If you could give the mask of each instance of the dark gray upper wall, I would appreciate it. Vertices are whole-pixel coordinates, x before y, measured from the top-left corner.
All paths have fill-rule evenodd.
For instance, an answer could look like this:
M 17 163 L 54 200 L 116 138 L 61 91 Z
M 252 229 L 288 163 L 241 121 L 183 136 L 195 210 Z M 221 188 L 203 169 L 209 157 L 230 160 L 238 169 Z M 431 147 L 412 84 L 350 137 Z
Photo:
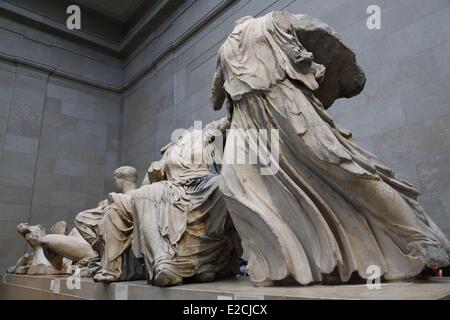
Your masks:
M 45 30 L 37 29 L 22 21 L 0 14 L 0 226 L 0 269 L 3 270 L 16 262 L 26 248 L 25 243 L 17 233 L 16 226 L 22 222 L 41 224 L 48 230 L 55 222 L 65 220 L 72 226 L 76 213 L 96 206 L 113 189 L 113 170 L 118 167 L 121 94 L 111 92 L 108 88 L 122 86 L 122 60 L 84 44 Z
M 32 63 L 42 69 L 47 69 L 53 72 L 65 75 L 69 78 L 77 79 L 84 82 L 89 82 L 94 85 L 113 89 L 120 88 L 123 82 L 122 61 L 116 57 L 99 51 L 94 48 L 56 35 L 42 30 L 35 29 L 14 19 L 0 15 L 0 55 L 5 58 L 14 59 Z
M 120 21 L 108 16 L 99 14 L 95 11 L 75 1 L 69 0 L 2 0 L 11 5 L 31 12 L 31 13 L 40 15 L 60 24 L 65 25 L 68 14 L 66 13 L 67 7 L 73 4 L 79 5 L 82 13 L 82 30 L 87 33 L 93 34 L 102 39 L 116 43 L 119 43 L 120 41 L 125 35 L 127 31 L 123 24 Z
M 214 16 L 214 8 L 228 1 L 190 0 L 168 20 L 170 24 L 161 26 L 126 62 L 124 80 L 129 81 L 146 67 L 149 71 L 134 85 L 124 93 L 124 108 L 123 163 L 136 166 L 143 174 L 150 162 L 159 159 L 159 149 L 168 142 L 173 129 L 192 126 L 195 120 L 209 121 L 224 115 L 223 111 L 219 113 L 213 112 L 208 105 L 209 92 L 218 48 L 232 29 L 235 20 L 246 15 L 258 16 L 273 10 L 286 10 L 296 13 L 305 13 L 320 19 L 334 28 L 354 50 L 367 75 L 367 85 L 362 94 L 352 99 L 340 100 L 329 110 L 339 125 L 353 131 L 356 142 L 379 156 L 381 160 L 393 168 L 399 176 L 417 185 L 423 194 L 421 200 L 426 209 L 448 236 L 450 236 L 450 102 L 450 66 L 448 53 L 450 49 L 450 2 L 446 0 L 432 0 L 425 3 L 420 0 L 381 1 L 361 0 L 246 0 L 234 1 L 230 7 Z M 382 11 L 382 30 L 369 30 L 366 26 L 366 8 L 372 4 L 378 4 Z M 197 32 L 189 34 L 202 21 L 209 22 Z

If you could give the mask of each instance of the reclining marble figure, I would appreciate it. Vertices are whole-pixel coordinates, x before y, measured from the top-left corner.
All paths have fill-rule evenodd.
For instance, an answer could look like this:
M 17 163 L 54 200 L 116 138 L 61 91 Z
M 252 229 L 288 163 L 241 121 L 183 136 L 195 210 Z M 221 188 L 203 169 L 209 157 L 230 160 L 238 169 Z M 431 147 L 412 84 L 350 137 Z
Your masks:
M 278 170 L 271 175 L 260 175 L 261 164 L 237 164 L 223 163 L 221 191 L 249 258 L 249 272 L 251 280 L 255 285 L 266 285 L 283 280 L 293 280 L 304 285 L 322 282 L 331 276 L 346 283 L 355 272 L 362 278 L 369 278 L 368 267 L 377 265 L 386 280 L 406 279 L 416 276 L 426 267 L 442 267 L 450 264 L 450 242 L 425 212 L 417 200 L 419 193 L 413 186 L 396 178 L 391 170 L 379 162 L 376 157 L 352 142 L 351 133 L 339 128 L 325 111 L 338 98 L 356 96 L 365 86 L 365 75 L 356 62 L 354 54 L 330 27 L 311 17 L 283 12 L 273 12 L 258 18 L 246 17 L 237 21 L 233 31 L 220 48 L 217 67 L 212 89 L 212 105 L 217 110 L 227 101 L 235 137 L 242 140 L 250 137 L 248 152 L 258 144 L 254 137 L 245 134 L 246 130 L 279 129 L 279 153 Z M 235 146 L 227 142 L 224 153 L 225 157 L 232 159 Z
M 57 222 L 51 229 L 50 234 L 47 234 L 44 228 L 40 225 L 31 226 L 27 223 L 22 223 L 17 226 L 18 233 L 22 235 L 33 250 L 31 254 L 27 253 L 17 261 L 16 265 L 8 268 L 7 272 L 10 273 L 34 275 L 42 275 L 65 274 L 70 272 L 71 261 L 48 253 L 43 243 L 47 239 L 50 237 L 58 236 L 66 232 L 66 222 Z

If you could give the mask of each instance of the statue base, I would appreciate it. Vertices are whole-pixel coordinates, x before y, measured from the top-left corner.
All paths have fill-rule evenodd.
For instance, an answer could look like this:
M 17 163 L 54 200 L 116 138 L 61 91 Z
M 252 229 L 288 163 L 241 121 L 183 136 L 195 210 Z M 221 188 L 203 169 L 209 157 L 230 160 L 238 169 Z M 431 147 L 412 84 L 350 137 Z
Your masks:
M 406 282 L 382 283 L 380 289 L 370 289 L 365 285 L 339 285 L 333 286 L 317 285 L 305 287 L 297 286 L 273 287 L 258 288 L 251 285 L 247 277 L 238 277 L 233 279 L 203 284 L 189 284 L 168 288 L 161 288 L 148 285 L 145 281 L 140 281 L 106 284 L 93 282 L 91 278 L 72 278 L 65 276 L 33 276 L 27 275 L 5 274 L 0 285 L 0 299 L 43 299 L 66 300 L 77 299 L 128 300 L 250 300 L 295 299 L 332 300 L 364 300 L 377 299 L 384 300 L 411 299 L 431 300 L 450 299 L 450 278 L 429 278 Z

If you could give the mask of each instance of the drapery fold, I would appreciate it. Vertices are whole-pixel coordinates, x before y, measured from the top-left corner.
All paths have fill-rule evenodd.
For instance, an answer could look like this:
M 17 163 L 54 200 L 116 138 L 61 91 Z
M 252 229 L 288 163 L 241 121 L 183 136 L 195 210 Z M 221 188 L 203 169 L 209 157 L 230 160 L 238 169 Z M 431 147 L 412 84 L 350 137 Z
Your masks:
M 296 16 L 282 13 L 272 13 L 256 19 L 250 18 L 240 21 L 220 49 L 211 102 L 216 109 L 224 93 L 228 97 L 232 118 L 231 129 L 235 138 L 249 143 L 234 144 L 226 143 L 225 158 L 233 159 L 234 152 L 255 153 L 259 145 L 256 137 L 245 133 L 249 130 L 279 130 L 279 171 L 272 175 L 260 175 L 261 165 L 247 164 L 223 164 L 221 189 L 233 220 L 249 256 L 249 269 L 252 282 L 260 285 L 293 277 L 301 285 L 322 281 L 327 275 L 337 274 L 345 283 L 355 271 L 362 277 L 368 278 L 368 266 L 377 265 L 386 279 L 402 279 L 418 275 L 426 267 L 445 266 L 449 264 L 450 243 L 424 211 L 416 199 L 419 193 L 413 186 L 396 178 L 392 171 L 381 163 L 375 157 L 352 142 L 351 133 L 337 127 L 314 94 L 326 73 L 323 65 L 314 62 L 314 54 L 307 51 L 296 36 L 299 31 Z

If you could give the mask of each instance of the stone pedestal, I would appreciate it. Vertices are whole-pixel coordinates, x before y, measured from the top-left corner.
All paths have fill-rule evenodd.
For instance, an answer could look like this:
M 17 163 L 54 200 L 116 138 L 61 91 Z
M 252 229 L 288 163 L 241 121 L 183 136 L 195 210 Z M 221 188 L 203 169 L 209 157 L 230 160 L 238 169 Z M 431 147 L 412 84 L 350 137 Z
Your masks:
M 257 288 L 253 287 L 245 277 L 239 277 L 235 279 L 205 284 L 190 284 L 168 288 L 160 288 L 147 285 L 145 281 L 139 281 L 109 284 L 95 283 L 90 279 L 83 279 L 78 283 L 66 277 L 54 276 L 41 276 L 11 275 L 4 275 L 0 287 L 0 299 L 76 299 L 83 300 L 87 299 L 116 300 L 206 300 L 258 300 L 289 299 L 338 300 L 364 300 L 379 299 L 384 300 L 409 299 L 433 300 L 450 299 L 450 278 L 431 278 L 421 281 L 382 284 L 380 290 L 369 290 L 366 285 L 351 285 L 325 286 L 321 285 L 305 287 L 296 286 Z

